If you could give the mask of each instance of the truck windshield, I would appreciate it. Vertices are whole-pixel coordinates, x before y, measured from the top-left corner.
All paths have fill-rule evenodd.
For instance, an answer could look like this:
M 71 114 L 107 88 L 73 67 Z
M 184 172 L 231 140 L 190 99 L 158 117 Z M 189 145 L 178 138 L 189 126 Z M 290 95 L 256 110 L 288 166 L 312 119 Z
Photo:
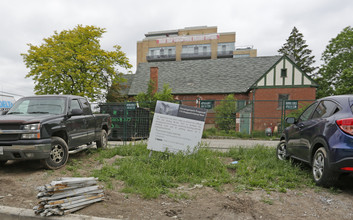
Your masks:
M 50 98 L 40 97 L 36 97 L 34 98 L 24 98 L 17 101 L 7 114 L 19 114 L 23 115 L 38 114 L 63 114 L 65 110 L 65 99 L 63 98 Z

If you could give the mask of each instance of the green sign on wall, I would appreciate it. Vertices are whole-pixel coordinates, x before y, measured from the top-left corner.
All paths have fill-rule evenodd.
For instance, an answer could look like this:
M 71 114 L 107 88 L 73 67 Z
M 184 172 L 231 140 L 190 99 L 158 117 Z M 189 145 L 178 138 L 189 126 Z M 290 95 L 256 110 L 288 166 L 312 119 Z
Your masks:
M 298 109 L 298 101 L 294 100 L 286 100 L 285 103 L 285 109 L 287 110 L 291 110 Z
M 212 100 L 200 100 L 200 108 L 208 109 L 212 109 L 214 105 L 214 101 Z

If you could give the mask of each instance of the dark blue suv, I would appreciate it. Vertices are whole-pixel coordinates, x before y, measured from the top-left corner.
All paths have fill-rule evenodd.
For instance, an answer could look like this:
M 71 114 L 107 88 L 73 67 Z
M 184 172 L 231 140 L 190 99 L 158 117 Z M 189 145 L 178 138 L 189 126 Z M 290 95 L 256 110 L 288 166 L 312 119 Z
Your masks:
M 316 101 L 312 104 L 302 113 L 298 119 L 290 117 L 286 118 L 286 122 L 293 125 L 286 128 L 277 147 L 277 159 L 284 160 L 290 158 L 298 159 L 311 165 L 312 169 L 313 178 L 316 184 L 328 187 L 335 184 L 341 173 L 353 173 L 353 95 L 341 95 L 323 98 Z

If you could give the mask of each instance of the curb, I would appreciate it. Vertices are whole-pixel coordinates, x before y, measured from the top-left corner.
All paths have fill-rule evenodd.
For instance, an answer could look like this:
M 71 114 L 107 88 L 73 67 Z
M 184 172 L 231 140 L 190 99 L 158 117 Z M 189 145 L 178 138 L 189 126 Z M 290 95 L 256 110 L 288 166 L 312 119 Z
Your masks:
M 52 220 L 64 220 L 62 219 L 69 220 L 117 220 L 117 219 L 88 216 L 75 214 L 71 214 L 62 216 L 56 216 L 44 217 L 37 215 L 35 215 L 33 210 L 29 209 L 19 208 L 4 206 L 0 206 L 0 219 L 3 220 L 31 220 L 46 219 L 50 218 Z

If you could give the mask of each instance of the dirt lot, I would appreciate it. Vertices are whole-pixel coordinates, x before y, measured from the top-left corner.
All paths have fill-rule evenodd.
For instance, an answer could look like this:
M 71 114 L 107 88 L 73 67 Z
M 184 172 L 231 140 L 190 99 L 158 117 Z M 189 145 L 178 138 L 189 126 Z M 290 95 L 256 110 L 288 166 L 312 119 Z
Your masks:
M 123 187 L 123 183 L 118 181 L 114 183 L 115 190 L 105 189 L 106 198 L 104 202 L 97 203 L 77 212 L 79 214 L 120 219 L 168 219 L 172 218 L 181 219 L 300 219 L 353 219 L 353 175 L 341 178 L 340 190 L 314 189 L 290 190 L 286 193 L 272 192 L 268 193 L 262 190 L 235 192 L 231 186 L 226 186 L 222 192 L 218 192 L 211 188 L 200 185 L 192 186 L 185 185 L 173 190 L 188 194 L 189 199 L 177 200 L 163 196 L 157 199 L 145 200 L 136 195 L 125 194 L 118 191 Z M 47 171 L 42 168 L 39 162 L 33 161 L 16 162 L 12 161 L 0 169 L 0 205 L 18 207 L 31 209 L 38 201 L 36 197 L 36 187 L 49 183 L 56 178 L 71 175 L 63 170 Z M 99 167 L 98 161 L 89 161 L 91 167 Z M 80 172 L 82 176 L 88 175 L 89 170 Z M 74 155 L 70 158 L 80 157 L 80 155 Z

